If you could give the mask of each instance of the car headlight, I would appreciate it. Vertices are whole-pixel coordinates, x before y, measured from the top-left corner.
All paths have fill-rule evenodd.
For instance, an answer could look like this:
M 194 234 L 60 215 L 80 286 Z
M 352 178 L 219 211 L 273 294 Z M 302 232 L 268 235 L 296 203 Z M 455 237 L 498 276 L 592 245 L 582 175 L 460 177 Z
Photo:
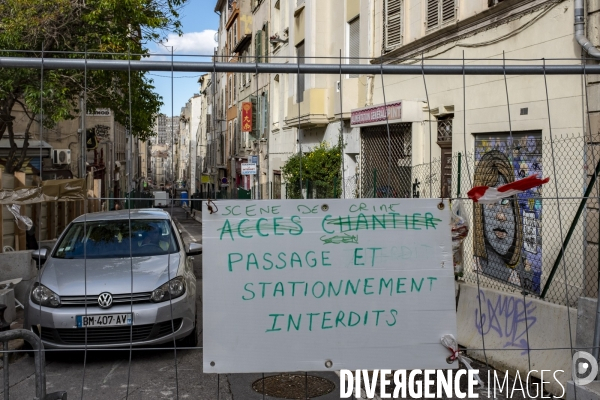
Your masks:
M 44 306 L 51 307 L 55 308 L 60 307 L 61 303 L 60 298 L 57 294 L 43 285 L 36 283 L 34 288 L 31 293 L 31 300 L 36 304 Z
M 160 302 L 176 298 L 182 296 L 185 292 L 185 282 L 183 277 L 177 277 L 162 285 L 153 291 L 150 299 L 154 302 Z

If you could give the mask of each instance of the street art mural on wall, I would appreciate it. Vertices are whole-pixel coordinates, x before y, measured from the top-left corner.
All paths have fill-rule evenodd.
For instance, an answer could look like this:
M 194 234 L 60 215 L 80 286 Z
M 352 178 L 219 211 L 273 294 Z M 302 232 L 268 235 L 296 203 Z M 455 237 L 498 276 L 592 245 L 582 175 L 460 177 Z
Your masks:
M 541 231 L 542 224 L 541 187 L 536 187 L 514 196 L 505 198 L 494 204 L 482 204 L 474 203 L 474 234 L 473 239 L 476 270 L 485 275 L 522 288 L 534 293 L 540 293 L 542 262 Z M 542 153 L 541 132 L 510 134 L 506 133 L 498 134 L 477 135 L 475 143 L 475 172 L 473 186 L 482 186 L 497 187 L 534 174 L 542 174 Z

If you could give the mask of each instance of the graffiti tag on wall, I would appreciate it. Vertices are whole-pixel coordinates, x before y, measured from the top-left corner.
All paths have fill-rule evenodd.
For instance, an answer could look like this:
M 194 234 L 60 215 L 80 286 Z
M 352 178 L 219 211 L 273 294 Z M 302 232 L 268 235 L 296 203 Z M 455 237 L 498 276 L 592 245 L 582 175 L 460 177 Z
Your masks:
M 536 324 L 537 320 L 535 316 L 536 307 L 532 301 L 528 301 L 507 295 L 498 295 L 495 300 L 486 298 L 484 291 L 480 290 L 478 297 L 478 305 L 475 311 L 475 326 L 479 334 L 486 336 L 491 334 L 505 341 L 502 348 L 510 348 L 523 349 L 521 355 L 525 355 L 529 350 L 529 344 L 527 338 L 529 329 Z M 478 308 L 481 303 L 481 310 Z

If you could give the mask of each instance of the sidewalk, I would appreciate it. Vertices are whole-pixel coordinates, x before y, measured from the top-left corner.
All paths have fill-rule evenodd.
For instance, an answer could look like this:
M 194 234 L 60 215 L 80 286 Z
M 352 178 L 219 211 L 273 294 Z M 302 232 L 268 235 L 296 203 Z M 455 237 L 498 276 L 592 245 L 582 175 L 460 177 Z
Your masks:
M 200 223 L 202 223 L 202 219 L 201 215 L 202 215 L 200 210 L 196 210 L 190 209 L 188 205 L 186 204 L 182 205 L 181 208 L 185 210 L 188 215 L 193 218 Z

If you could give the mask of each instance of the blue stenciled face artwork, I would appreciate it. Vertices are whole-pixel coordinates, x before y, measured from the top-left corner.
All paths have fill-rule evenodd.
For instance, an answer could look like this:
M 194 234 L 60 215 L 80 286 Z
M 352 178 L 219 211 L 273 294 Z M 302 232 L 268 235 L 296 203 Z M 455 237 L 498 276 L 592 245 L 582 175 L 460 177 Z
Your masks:
M 523 287 L 530 279 L 524 276 L 524 270 L 521 257 L 523 245 L 522 221 L 520 207 L 516 196 L 509 196 L 491 205 L 474 204 L 474 254 L 477 259 L 478 270 L 489 276 L 511 284 Z M 474 181 L 474 186 L 498 187 L 498 186 L 515 182 L 515 169 L 506 155 L 498 150 L 492 150 L 483 155 L 476 166 Z
M 486 243 L 486 247 L 490 247 L 494 251 L 503 259 L 505 263 L 509 263 L 513 252 L 515 241 L 515 218 L 513 200 L 506 198 L 492 204 L 483 206 L 483 227 Z M 507 183 L 506 179 L 501 175 L 499 175 L 497 186 L 503 185 Z
M 475 259 L 475 270 L 491 278 L 514 285 L 538 294 L 541 288 L 542 252 L 541 237 L 542 201 L 541 203 L 542 186 L 503 199 L 491 205 L 473 204 L 473 252 Z M 541 133 L 515 133 L 510 134 L 478 134 L 475 143 L 475 166 L 473 186 L 497 187 L 534 174 L 542 174 L 543 167 Z

